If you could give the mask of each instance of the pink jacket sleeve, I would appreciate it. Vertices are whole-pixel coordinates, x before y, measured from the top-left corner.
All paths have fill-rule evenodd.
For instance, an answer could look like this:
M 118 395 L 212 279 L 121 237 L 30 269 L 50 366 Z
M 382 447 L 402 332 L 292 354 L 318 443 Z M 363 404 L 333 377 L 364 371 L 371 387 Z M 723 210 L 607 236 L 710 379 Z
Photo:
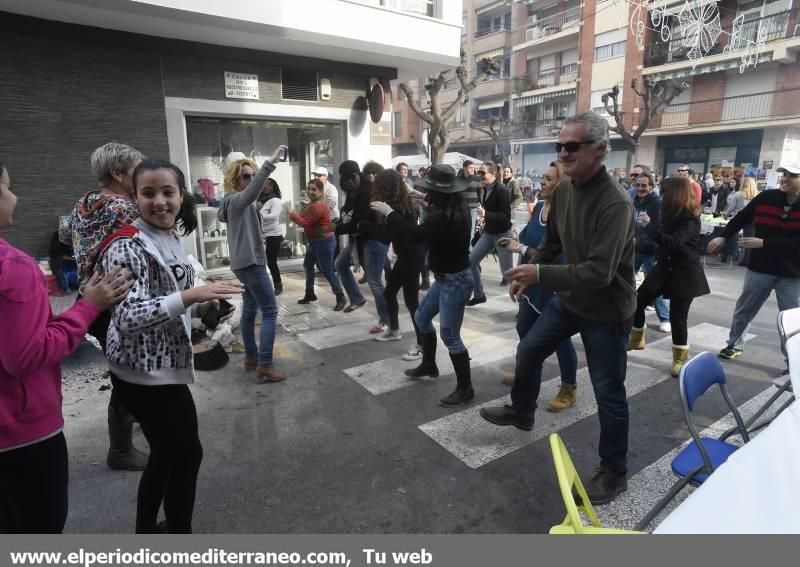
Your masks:
M 79 345 L 92 321 L 99 315 L 100 311 L 88 301 L 81 299 L 71 308 L 56 318 L 52 317 L 45 284 L 41 272 L 31 259 L 19 255 L 7 262 L 0 276 L 0 320 L 8 331 L 0 343 L 0 364 L 11 376 L 24 377 L 34 373 L 40 369 L 59 362 Z

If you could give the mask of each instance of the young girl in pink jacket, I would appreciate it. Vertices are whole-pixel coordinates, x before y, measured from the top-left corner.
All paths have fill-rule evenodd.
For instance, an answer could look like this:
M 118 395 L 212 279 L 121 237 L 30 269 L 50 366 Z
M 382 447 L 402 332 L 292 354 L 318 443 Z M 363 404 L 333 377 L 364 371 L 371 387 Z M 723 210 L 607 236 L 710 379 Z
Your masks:
M 128 274 L 118 270 L 101 279 L 94 275 L 84 288 L 82 298 L 70 309 L 55 318 L 51 313 L 45 279 L 33 259 L 0 237 L 0 319 L 5 330 L 0 346 L 0 530 L 12 533 L 61 533 L 67 517 L 68 456 L 63 426 L 60 361 L 78 346 L 93 321 L 100 313 L 125 297 L 132 284 Z M 10 225 L 17 198 L 13 192 L 8 170 L 0 163 L 0 228 Z

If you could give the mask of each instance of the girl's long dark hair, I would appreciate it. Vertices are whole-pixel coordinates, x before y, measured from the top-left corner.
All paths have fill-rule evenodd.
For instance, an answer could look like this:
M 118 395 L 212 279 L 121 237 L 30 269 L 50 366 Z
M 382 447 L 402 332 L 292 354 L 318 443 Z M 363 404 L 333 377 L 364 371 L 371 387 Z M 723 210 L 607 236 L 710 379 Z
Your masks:
M 446 223 L 451 230 L 457 231 L 463 229 L 468 239 L 471 225 L 471 219 L 467 209 L 461 192 L 453 193 L 443 193 L 435 191 L 428 191 L 426 195 L 426 200 L 430 205 L 428 218 L 426 222 L 441 222 Z
M 277 181 L 272 178 L 268 178 L 266 182 L 268 186 L 270 183 L 273 187 L 273 191 L 269 198 L 275 198 L 282 199 L 282 195 Z
M 184 236 L 188 235 L 196 229 L 198 222 L 195 209 L 195 202 L 193 196 L 187 191 L 185 177 L 182 171 L 175 165 L 168 161 L 164 160 L 148 158 L 142 161 L 134 170 L 132 179 L 134 194 L 136 194 L 137 188 L 137 180 L 140 173 L 146 171 L 156 171 L 162 169 L 167 169 L 172 171 L 175 175 L 178 185 L 183 197 L 182 203 L 178 214 L 176 217 L 176 225 L 180 225 L 180 233 Z
M 385 202 L 398 212 L 405 216 L 414 215 L 418 214 L 418 209 L 417 205 L 410 196 L 401 175 L 393 169 L 386 169 L 378 173 L 373 183 L 372 201 L 380 201 Z

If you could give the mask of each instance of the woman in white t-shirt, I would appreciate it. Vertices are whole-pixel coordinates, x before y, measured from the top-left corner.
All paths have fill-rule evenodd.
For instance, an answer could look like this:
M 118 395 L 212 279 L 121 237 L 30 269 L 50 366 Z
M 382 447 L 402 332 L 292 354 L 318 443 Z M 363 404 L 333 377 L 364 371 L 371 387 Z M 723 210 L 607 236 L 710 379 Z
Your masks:
M 283 238 L 283 228 L 280 222 L 280 216 L 282 209 L 281 193 L 278 183 L 273 178 L 268 178 L 258 202 L 264 201 L 260 208 L 261 226 L 265 241 L 267 264 L 273 283 L 274 290 L 277 297 L 283 290 L 280 270 L 277 262 Z

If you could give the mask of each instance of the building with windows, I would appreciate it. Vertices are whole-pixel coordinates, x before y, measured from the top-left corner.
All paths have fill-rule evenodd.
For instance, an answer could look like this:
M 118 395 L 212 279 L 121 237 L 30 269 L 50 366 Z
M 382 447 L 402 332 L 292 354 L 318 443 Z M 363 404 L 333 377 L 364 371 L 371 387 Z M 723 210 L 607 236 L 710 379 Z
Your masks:
M 555 157 L 551 146 L 563 118 L 577 111 L 593 110 L 607 115 L 601 97 L 616 85 L 620 87 L 621 116 L 628 128 L 638 126 L 643 101 L 629 88 L 632 78 L 676 79 L 687 83 L 688 87 L 641 137 L 636 161 L 653 165 L 660 174 L 670 174 L 683 162 L 700 173 L 722 167 L 756 176 L 765 184 L 777 163 L 800 156 L 800 107 L 789 102 L 800 87 L 800 65 L 797 61 L 800 39 L 797 0 L 721 0 L 717 2 L 718 20 L 701 9 L 705 1 L 665 0 L 655 5 L 662 10 L 656 17 L 635 5 L 607 0 L 562 1 L 544 0 L 516 0 L 513 22 L 516 31 L 513 76 L 525 78 L 525 91 L 513 93 L 512 117 L 529 123 L 528 131 L 513 141 L 514 166 L 534 177 Z M 609 168 L 624 167 L 627 152 L 620 139 L 612 139 L 612 150 L 607 161 Z M 701 60 L 696 57 L 699 41 L 712 46 Z M 638 17 L 646 24 L 637 38 L 635 25 Z
M 699 172 L 723 167 L 756 176 L 764 185 L 779 162 L 800 157 L 800 105 L 792 104 L 800 90 L 800 22 L 798 0 L 662 0 L 650 6 L 660 8 L 655 18 L 643 7 L 621 0 L 519 0 L 497 1 L 473 0 L 464 2 L 462 41 L 474 59 L 487 54 L 504 59 L 503 72 L 496 80 L 487 81 L 474 91 L 457 123 L 467 126 L 451 130 L 453 146 L 487 160 L 494 156 L 494 142 L 468 128 L 470 121 L 481 122 L 494 116 L 510 119 L 510 152 L 514 169 L 535 178 L 554 157 L 553 144 L 565 116 L 590 109 L 607 115 L 601 97 L 617 85 L 623 120 L 628 129 L 639 125 L 643 102 L 629 87 L 633 78 L 678 79 L 689 86 L 642 135 L 636 161 L 653 165 L 660 174 L 670 174 L 683 162 Z M 608 168 L 625 168 L 627 150 L 619 137 L 612 136 L 612 150 L 607 159 Z M 405 120 L 404 109 L 398 106 L 398 120 Z M 699 46 L 705 46 L 705 56 L 697 58 Z M 422 134 L 422 124 L 408 123 Z
M 224 171 L 232 160 L 248 156 L 261 164 L 279 143 L 289 145 L 289 162 L 279 164 L 274 176 L 282 190 L 285 210 L 295 207 L 314 168 L 324 166 L 335 175 L 342 160 L 391 162 L 391 117 L 388 99 L 380 123 L 370 121 L 365 94 L 377 83 L 388 89 L 391 80 L 433 72 L 458 63 L 463 10 L 459 0 L 241 0 L 233 4 L 177 0 L 25 0 L 0 0 L 0 72 L 6 79 L 0 85 L 0 158 L 9 167 L 22 194 L 13 227 L 3 236 L 32 255 L 45 256 L 51 234 L 58 228 L 58 216 L 68 214 L 80 195 L 97 185 L 90 172 L 89 155 L 95 147 L 112 140 L 128 143 L 150 156 L 169 159 L 182 168 L 196 196 L 212 186 L 217 198 L 221 197 Z M 185 244 L 206 268 L 224 267 L 227 259 L 225 228 L 215 221 L 215 209 L 199 201 L 200 228 Z M 302 240 L 302 234 L 283 217 L 286 238 L 294 244 Z

